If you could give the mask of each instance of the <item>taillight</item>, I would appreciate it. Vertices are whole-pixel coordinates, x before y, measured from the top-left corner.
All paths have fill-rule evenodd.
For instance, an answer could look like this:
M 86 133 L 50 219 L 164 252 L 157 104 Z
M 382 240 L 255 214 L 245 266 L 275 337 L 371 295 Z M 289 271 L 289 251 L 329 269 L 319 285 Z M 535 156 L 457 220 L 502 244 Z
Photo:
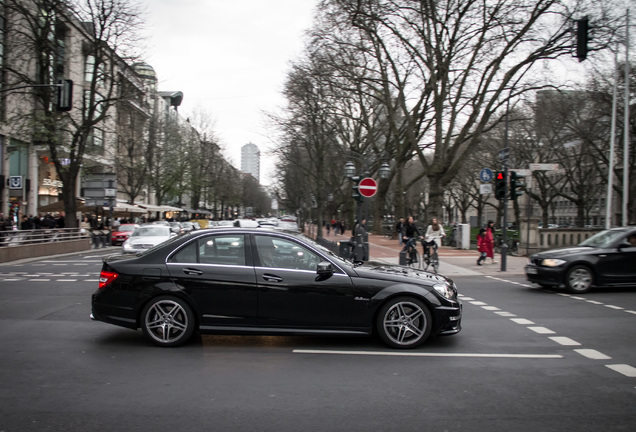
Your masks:
M 99 284 L 99 289 L 101 289 L 107 286 L 113 282 L 119 275 L 115 272 L 111 272 L 102 270 L 100 275 Z

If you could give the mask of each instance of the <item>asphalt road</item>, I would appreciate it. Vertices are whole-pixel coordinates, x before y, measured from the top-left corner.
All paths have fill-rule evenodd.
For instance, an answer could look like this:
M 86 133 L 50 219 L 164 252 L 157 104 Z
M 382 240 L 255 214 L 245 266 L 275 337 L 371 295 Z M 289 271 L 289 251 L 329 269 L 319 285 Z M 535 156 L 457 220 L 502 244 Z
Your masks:
M 464 302 L 463 330 L 458 335 L 435 339 L 413 351 L 393 351 L 371 338 L 202 336 L 183 348 L 165 349 L 150 346 L 139 332 L 90 321 L 90 294 L 96 289 L 101 256 L 100 250 L 85 254 L 0 265 L 1 343 L 0 431 L 175 431 L 186 430 L 235 431 L 416 431 L 633 431 L 636 426 L 636 289 L 596 290 L 582 297 L 536 288 L 525 282 L 522 275 L 465 267 L 466 275 L 454 273 Z

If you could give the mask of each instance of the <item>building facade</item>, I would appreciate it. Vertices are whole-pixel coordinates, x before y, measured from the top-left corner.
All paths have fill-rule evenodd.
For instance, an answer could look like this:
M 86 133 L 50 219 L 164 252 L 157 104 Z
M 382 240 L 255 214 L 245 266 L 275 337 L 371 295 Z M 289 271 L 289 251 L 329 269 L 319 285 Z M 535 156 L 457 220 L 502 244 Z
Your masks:
M 241 148 L 241 169 L 244 173 L 251 174 L 260 184 L 260 151 L 257 145 L 252 143 L 248 143 Z

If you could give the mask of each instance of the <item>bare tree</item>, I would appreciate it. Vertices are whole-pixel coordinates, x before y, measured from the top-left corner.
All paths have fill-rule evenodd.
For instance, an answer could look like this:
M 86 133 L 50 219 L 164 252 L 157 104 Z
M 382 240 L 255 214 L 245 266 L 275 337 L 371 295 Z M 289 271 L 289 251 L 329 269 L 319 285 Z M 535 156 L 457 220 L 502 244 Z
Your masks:
M 76 211 L 75 191 L 79 172 L 83 164 L 90 138 L 98 126 L 106 128 L 111 110 L 121 96 L 119 91 L 120 81 L 116 73 L 125 68 L 132 55 L 130 49 L 136 42 L 135 36 L 140 24 L 140 11 L 128 0 L 87 0 L 73 5 L 63 0 L 7 0 L 5 4 L 8 11 L 16 17 L 15 35 L 18 40 L 14 46 L 21 46 L 20 56 L 6 68 L 9 83 L 33 86 L 32 92 L 36 107 L 32 116 L 33 143 L 47 147 L 58 174 L 63 183 L 62 193 L 66 215 L 74 215 Z M 54 107 L 52 85 L 65 76 L 69 58 L 84 64 L 86 86 L 76 89 L 72 112 L 57 113 Z M 71 33 L 84 42 L 76 46 L 66 46 L 65 42 Z M 73 217 L 67 217 L 67 227 L 77 227 L 77 220 Z

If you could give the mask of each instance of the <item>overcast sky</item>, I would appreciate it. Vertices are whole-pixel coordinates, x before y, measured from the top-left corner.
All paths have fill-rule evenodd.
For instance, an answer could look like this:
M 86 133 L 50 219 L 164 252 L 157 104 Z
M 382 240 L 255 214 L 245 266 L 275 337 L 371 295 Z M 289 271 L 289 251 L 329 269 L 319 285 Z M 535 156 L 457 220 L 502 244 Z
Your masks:
M 147 7 L 147 22 L 145 32 L 149 37 L 145 61 L 154 68 L 159 80 L 159 91 L 182 91 L 185 97 L 179 110 L 184 117 L 197 110 L 203 110 L 211 115 L 214 121 L 214 129 L 229 158 L 240 168 L 240 147 L 249 142 L 258 145 L 263 155 L 270 144 L 262 111 L 272 111 L 283 104 L 281 93 L 290 63 L 301 54 L 304 42 L 304 31 L 311 27 L 316 0 L 143 0 Z M 266 171 L 271 170 L 271 162 L 264 160 L 261 165 L 261 183 L 269 183 Z

